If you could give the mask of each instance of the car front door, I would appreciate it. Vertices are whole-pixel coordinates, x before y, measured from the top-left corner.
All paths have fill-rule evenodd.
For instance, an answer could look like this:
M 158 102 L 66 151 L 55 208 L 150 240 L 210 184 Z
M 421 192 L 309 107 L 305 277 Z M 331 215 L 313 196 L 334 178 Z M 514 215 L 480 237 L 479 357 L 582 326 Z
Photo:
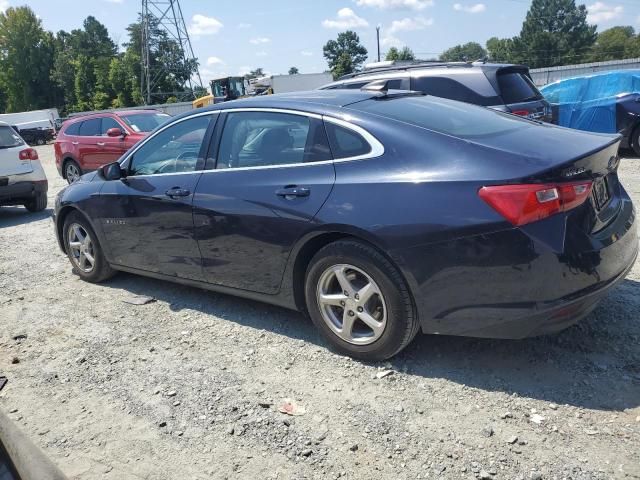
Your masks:
M 225 113 L 219 122 L 207 163 L 207 167 L 199 182 L 194 200 L 194 221 L 207 281 L 218 285 L 270 294 L 278 293 L 292 245 L 310 228 L 314 217 L 328 197 L 335 180 L 335 172 L 322 120 L 318 116 L 252 109 Z
M 160 130 L 134 150 L 121 164 L 128 175 L 120 180 L 106 182 L 100 193 L 101 225 L 106 239 L 111 262 L 124 267 L 188 279 L 203 280 L 201 257 L 195 237 L 192 210 L 193 195 L 202 172 L 204 153 L 201 152 L 206 134 L 216 115 L 208 113 L 179 120 Z
M 99 144 L 101 148 L 99 155 L 100 157 L 98 161 L 99 165 L 104 165 L 116 161 L 128 150 L 125 142 L 124 127 L 113 118 L 109 117 L 102 117 L 101 122 L 101 138 Z M 114 128 L 116 128 L 123 132 L 121 136 L 115 137 L 110 137 L 107 135 L 107 131 Z

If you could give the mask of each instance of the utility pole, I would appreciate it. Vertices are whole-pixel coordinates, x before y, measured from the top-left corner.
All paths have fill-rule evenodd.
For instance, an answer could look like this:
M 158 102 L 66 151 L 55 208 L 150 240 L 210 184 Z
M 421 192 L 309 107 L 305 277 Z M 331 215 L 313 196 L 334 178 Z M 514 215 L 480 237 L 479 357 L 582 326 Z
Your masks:
M 377 40 L 377 61 L 379 62 L 381 61 L 380 46 L 380 31 L 381 27 L 379 24 L 376 28 Z
M 141 76 L 141 92 L 146 104 L 153 104 L 153 98 L 164 100 L 170 96 L 184 96 L 184 92 L 161 92 L 157 91 L 159 83 L 164 76 L 179 76 L 185 66 L 197 60 L 194 54 L 179 0 L 141 0 L 142 37 Z M 153 44 L 152 29 L 163 32 L 167 39 L 174 41 L 179 50 L 180 60 L 179 65 L 162 65 L 152 64 Z M 203 87 L 199 72 L 196 68 L 193 76 L 187 79 L 180 85 L 180 89 L 186 90 L 191 98 L 195 98 L 194 87 Z

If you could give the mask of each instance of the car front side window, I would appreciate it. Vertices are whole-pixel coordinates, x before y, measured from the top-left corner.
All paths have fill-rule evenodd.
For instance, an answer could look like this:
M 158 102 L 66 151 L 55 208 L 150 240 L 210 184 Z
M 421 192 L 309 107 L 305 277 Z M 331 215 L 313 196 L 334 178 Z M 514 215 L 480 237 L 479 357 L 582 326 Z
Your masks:
M 222 135 L 216 169 L 221 169 L 291 165 L 332 159 L 330 151 L 321 121 L 304 115 L 259 111 L 253 112 L 232 112 L 228 114 Z
M 211 120 L 211 115 L 205 115 L 191 118 L 178 122 L 161 131 L 152 137 L 134 152 L 130 160 L 129 174 L 133 176 L 188 172 L 196 171 L 200 150 L 208 127 Z

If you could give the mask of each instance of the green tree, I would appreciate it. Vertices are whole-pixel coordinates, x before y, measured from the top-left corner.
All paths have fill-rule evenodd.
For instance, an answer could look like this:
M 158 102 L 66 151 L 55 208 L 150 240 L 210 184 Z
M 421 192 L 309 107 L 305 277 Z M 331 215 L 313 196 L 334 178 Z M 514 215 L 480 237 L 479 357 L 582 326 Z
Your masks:
M 299 70 L 298 68 L 294 66 L 295 67 L 291 67 L 288 72 L 289 75 L 295 75 L 299 74 Z
M 635 31 L 633 27 L 629 26 L 616 26 L 598 34 L 590 56 L 590 61 L 605 61 L 609 60 L 622 59 L 626 57 L 627 52 L 631 53 L 635 42 Z
M 570 63 L 580 63 L 589 58 L 591 49 L 596 40 L 596 26 L 587 24 L 587 10 L 584 5 L 576 6 L 575 0 L 533 0 L 522 27 L 520 35 L 514 39 L 514 60 L 519 63 L 523 63 L 532 68 L 555 66 Z
M 399 50 L 395 47 L 391 47 L 387 53 L 385 59 L 388 61 L 415 61 L 415 56 L 413 52 L 409 47 L 406 46 Z
M 0 13 L 0 87 L 5 97 L 4 103 L 7 111 L 11 112 L 50 107 L 55 99 L 54 94 L 55 89 L 50 79 L 53 66 L 54 50 L 54 40 L 53 35 L 42 28 L 41 22 L 29 7 L 8 8 L 5 13 Z
M 471 42 L 464 44 L 455 46 L 447 50 L 440 55 L 440 60 L 448 62 L 465 61 L 475 61 L 486 57 L 487 53 L 481 45 L 475 42 Z
M 491 61 L 502 63 L 513 63 L 513 39 L 508 38 L 504 39 L 500 39 L 496 37 L 491 37 L 486 44 L 487 55 Z
M 73 110 L 78 111 L 93 110 L 93 99 L 95 79 L 94 71 L 92 63 L 90 59 L 84 55 L 80 55 L 75 61 L 75 71 L 74 86 L 76 102 L 72 107 Z
M 367 57 L 367 50 L 360 42 L 358 35 L 352 31 L 346 31 L 338 34 L 337 40 L 331 40 L 326 43 L 323 48 L 324 56 L 327 60 L 330 69 L 335 78 L 359 70 Z

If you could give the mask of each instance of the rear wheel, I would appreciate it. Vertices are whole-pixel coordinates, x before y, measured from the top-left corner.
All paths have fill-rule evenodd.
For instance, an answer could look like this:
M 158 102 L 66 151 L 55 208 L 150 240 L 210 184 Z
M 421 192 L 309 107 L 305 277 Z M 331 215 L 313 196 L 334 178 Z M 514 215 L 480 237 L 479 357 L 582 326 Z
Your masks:
M 65 249 L 75 272 L 84 280 L 94 283 L 100 282 L 106 280 L 114 275 L 115 271 L 110 267 L 105 258 L 97 237 L 89 222 L 80 214 L 76 212 L 71 212 L 65 220 L 63 230 Z
M 306 302 L 309 314 L 317 327 L 338 352 L 367 361 L 379 361 L 392 357 L 406 347 L 415 336 L 419 326 L 407 286 L 399 271 L 382 255 L 370 246 L 354 241 L 340 241 L 325 246 L 313 258 L 307 271 L 305 286 Z
M 78 180 L 82 174 L 82 170 L 74 160 L 67 160 L 64 165 L 64 169 L 65 177 L 70 184 Z
M 24 203 L 25 208 L 31 212 L 39 212 L 45 209 L 47 205 L 47 192 L 37 192 L 36 197 Z

